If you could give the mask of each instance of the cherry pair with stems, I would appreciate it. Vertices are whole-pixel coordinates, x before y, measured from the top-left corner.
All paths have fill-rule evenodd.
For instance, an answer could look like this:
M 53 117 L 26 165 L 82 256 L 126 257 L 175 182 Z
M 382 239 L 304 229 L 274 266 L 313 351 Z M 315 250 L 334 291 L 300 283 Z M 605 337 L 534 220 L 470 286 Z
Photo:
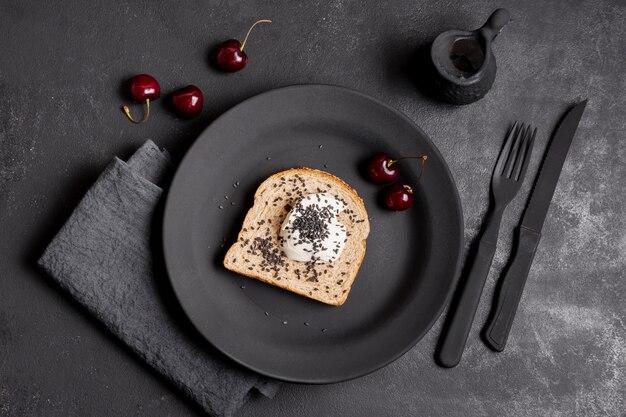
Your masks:
M 415 157 L 404 157 L 393 159 L 386 153 L 381 152 L 374 155 L 368 162 L 366 168 L 366 172 L 368 179 L 378 184 L 388 183 L 396 180 L 399 176 L 399 172 L 397 163 L 402 160 L 417 159 L 421 159 L 421 168 L 418 178 L 418 182 L 423 175 L 425 163 L 427 159 L 426 155 Z M 383 202 L 386 208 L 393 211 L 402 211 L 412 207 L 414 200 L 414 187 L 405 181 L 399 181 L 386 189 L 383 196 Z

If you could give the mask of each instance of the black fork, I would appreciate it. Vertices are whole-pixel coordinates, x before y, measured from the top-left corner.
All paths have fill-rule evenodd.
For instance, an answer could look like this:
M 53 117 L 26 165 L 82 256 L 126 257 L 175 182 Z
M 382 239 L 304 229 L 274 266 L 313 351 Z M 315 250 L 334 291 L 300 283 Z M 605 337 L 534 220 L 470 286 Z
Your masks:
M 491 184 L 491 205 L 485 220 L 474 251 L 474 258 L 470 256 L 466 266 L 467 274 L 461 277 L 455 299 L 446 320 L 439 342 L 437 353 L 437 360 L 444 367 L 454 367 L 460 362 L 469 332 L 471 328 L 485 282 L 495 253 L 500 225 L 504 210 L 520 189 L 528 166 L 536 133 L 536 129 L 524 124 L 520 125 L 516 122 L 509 132 L 493 172 Z

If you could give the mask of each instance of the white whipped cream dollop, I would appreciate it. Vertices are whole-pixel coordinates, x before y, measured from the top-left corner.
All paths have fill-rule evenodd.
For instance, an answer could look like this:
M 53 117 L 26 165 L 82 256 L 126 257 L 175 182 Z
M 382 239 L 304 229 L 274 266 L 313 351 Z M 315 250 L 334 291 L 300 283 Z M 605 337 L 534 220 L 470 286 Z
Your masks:
M 280 229 L 279 239 L 282 250 L 288 258 L 295 261 L 320 263 L 327 262 L 335 262 L 340 256 L 344 248 L 347 237 L 346 227 L 338 221 L 338 216 L 346 207 L 345 203 L 328 193 L 309 194 L 300 199 L 288 214 Z

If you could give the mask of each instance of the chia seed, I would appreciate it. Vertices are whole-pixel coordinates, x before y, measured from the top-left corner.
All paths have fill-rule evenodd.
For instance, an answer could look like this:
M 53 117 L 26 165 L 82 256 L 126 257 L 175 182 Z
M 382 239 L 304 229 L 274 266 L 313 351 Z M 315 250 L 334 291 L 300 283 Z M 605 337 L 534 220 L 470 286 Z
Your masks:
M 275 246 L 270 237 L 263 238 L 259 237 L 255 237 L 253 243 L 251 247 L 252 254 L 258 254 L 259 252 L 268 265 L 273 268 L 277 273 L 279 267 L 284 265 L 285 261 L 281 254 Z
M 322 208 L 315 204 L 308 206 L 303 210 L 299 210 L 299 214 L 293 222 L 293 230 L 299 232 L 300 237 L 314 244 L 314 248 L 316 243 L 320 245 L 322 241 L 328 237 L 329 233 L 328 228 L 328 224 L 334 216 L 330 208 L 326 206 Z

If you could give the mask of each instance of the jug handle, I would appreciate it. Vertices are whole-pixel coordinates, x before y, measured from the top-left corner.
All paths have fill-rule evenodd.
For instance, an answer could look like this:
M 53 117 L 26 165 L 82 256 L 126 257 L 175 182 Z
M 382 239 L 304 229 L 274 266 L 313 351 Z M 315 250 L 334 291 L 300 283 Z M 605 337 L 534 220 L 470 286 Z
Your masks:
M 479 30 L 483 36 L 487 39 L 491 41 L 498 35 L 505 25 L 509 22 L 510 18 L 510 14 L 508 10 L 503 8 L 499 8 L 493 12 L 486 22 Z

